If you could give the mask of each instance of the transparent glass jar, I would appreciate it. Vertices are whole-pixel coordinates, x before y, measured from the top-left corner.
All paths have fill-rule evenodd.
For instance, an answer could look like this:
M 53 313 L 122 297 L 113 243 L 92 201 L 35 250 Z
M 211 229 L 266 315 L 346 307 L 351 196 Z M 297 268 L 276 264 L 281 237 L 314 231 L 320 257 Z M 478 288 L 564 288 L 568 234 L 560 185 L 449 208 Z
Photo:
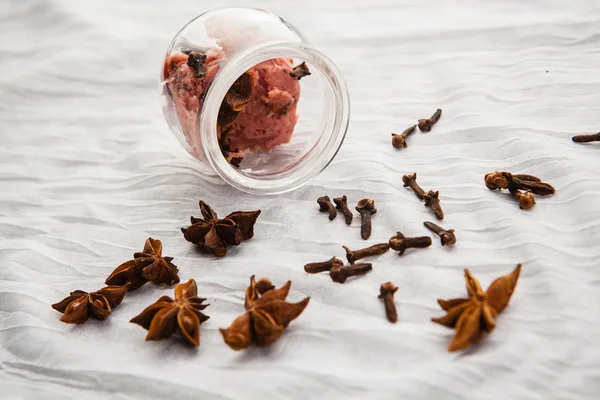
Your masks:
M 241 8 L 224 8 L 206 12 L 190 22 L 175 36 L 167 51 L 160 81 L 163 113 L 172 131 L 190 154 L 198 160 L 208 161 L 214 170 L 229 184 L 243 191 L 258 194 L 273 194 L 293 190 L 321 172 L 332 161 L 344 140 L 349 120 L 349 100 L 346 86 L 339 71 L 330 59 L 315 49 L 297 29 L 279 17 L 259 9 Z M 224 98 L 243 74 L 253 86 L 250 97 L 242 110 L 234 113 L 234 123 L 223 117 Z M 298 79 L 292 68 L 305 61 L 311 73 Z

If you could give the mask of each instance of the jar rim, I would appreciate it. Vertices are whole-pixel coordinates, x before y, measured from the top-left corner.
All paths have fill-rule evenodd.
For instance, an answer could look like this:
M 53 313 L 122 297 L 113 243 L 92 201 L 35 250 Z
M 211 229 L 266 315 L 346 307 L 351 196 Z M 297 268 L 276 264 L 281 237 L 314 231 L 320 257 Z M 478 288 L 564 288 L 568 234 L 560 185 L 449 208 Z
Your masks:
M 217 73 L 207 93 L 199 121 L 200 139 L 205 156 L 217 174 L 230 185 L 244 192 L 255 194 L 278 194 L 296 189 L 321 172 L 330 164 L 339 150 L 344 139 L 349 125 L 349 112 L 350 105 L 348 92 L 341 73 L 330 59 L 319 51 L 304 43 L 281 42 L 254 46 L 232 57 Z M 333 123 L 325 129 L 315 147 L 293 165 L 290 169 L 259 178 L 249 176 L 227 162 L 221 151 L 218 140 L 217 129 L 217 118 L 222 99 L 238 77 L 251 68 L 264 61 L 282 57 L 290 57 L 304 60 L 321 72 L 331 92 L 334 105 L 332 119 Z

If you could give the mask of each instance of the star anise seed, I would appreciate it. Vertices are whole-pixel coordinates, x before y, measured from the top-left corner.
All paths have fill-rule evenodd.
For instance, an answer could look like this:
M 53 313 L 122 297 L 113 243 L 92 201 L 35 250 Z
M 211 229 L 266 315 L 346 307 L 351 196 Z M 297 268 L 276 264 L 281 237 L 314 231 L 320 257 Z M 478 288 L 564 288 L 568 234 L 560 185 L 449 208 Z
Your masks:
M 246 291 L 245 307 L 247 312 L 233 321 L 227 329 L 220 329 L 225 342 L 234 350 L 239 350 L 247 348 L 253 343 L 259 346 L 267 346 L 278 340 L 283 334 L 289 323 L 301 314 L 309 302 L 309 297 L 297 303 L 289 303 L 285 301 L 291 286 L 291 280 L 279 289 L 274 289 L 270 281 L 264 278 L 256 282 L 252 275 L 250 285 Z
M 142 286 L 148 281 L 161 285 L 166 285 L 171 286 L 180 282 L 178 275 L 178 268 L 172 263 L 173 257 L 162 257 L 162 244 L 160 240 L 148 238 L 145 243 L 143 251 L 134 253 L 134 259 L 123 263 L 110 274 L 105 283 L 109 285 L 122 285 L 129 283 L 129 291 L 135 290 Z
M 146 341 L 166 339 L 178 331 L 186 342 L 194 346 L 199 346 L 200 342 L 200 325 L 210 318 L 201 312 L 209 305 L 207 304 L 201 304 L 207 299 L 197 297 L 197 286 L 194 279 L 190 279 L 187 283 L 180 284 L 175 287 L 175 300 L 168 296 L 163 296 L 154 303 L 146 308 L 137 316 L 133 318 L 130 322 L 138 324 L 148 331 Z
M 260 210 L 247 212 L 240 211 L 232 213 L 223 219 L 219 219 L 217 215 L 211 207 L 202 200 L 199 203 L 203 219 L 191 217 L 191 226 L 181 229 L 186 240 L 197 245 L 202 249 L 209 252 L 218 257 L 222 257 L 226 255 L 226 245 L 238 245 L 243 241 L 252 238 L 254 234 L 253 228 L 256 221 L 261 212 Z
M 512 273 L 499 278 L 493 281 L 485 292 L 469 270 L 465 268 L 465 280 L 469 298 L 459 298 L 447 300 L 438 299 L 438 304 L 448 313 L 441 318 L 432 318 L 432 321 L 450 328 L 454 328 L 456 332 L 448 348 L 450 352 L 464 349 L 482 338 L 484 332 L 490 333 L 496 327 L 495 317 L 506 308 L 517 284 L 521 268 L 520 263 Z
M 111 313 L 113 308 L 120 304 L 128 290 L 129 283 L 122 286 L 115 286 L 109 285 L 95 292 L 88 293 L 84 291 L 78 290 L 72 292 L 65 298 L 61 301 L 52 305 L 52 308 L 62 313 L 61 321 L 67 323 L 80 324 L 85 322 L 89 318 L 90 314 L 97 319 L 102 320 L 106 319 Z

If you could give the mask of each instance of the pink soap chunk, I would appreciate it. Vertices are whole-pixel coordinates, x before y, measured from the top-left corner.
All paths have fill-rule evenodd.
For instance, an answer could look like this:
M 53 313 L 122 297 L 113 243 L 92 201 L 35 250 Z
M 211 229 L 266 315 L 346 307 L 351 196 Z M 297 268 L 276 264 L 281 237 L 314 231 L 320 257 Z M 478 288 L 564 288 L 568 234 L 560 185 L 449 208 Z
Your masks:
M 252 90 L 248 104 L 238 115 L 234 122 L 224 130 L 229 143 L 228 160 L 243 157 L 243 152 L 254 149 L 271 149 L 278 145 L 290 142 L 298 117 L 296 110 L 300 94 L 300 86 L 298 80 L 290 76 L 293 66 L 293 59 L 279 58 L 263 62 L 246 71 L 251 76 Z M 199 133 L 199 117 L 203 104 L 204 96 L 218 71 L 220 54 L 209 54 L 204 62 L 206 73 L 203 77 L 196 76 L 195 71 L 187 63 L 189 57 L 185 54 L 178 53 L 166 57 L 163 78 L 172 96 L 178 118 L 186 139 L 197 157 L 201 152 Z
M 300 88 L 298 80 L 291 77 L 288 73 L 293 69 L 292 60 L 283 58 L 266 61 L 252 68 L 247 72 L 252 76 L 253 88 L 252 94 L 248 104 L 228 130 L 227 135 L 230 139 L 230 148 L 242 151 L 255 148 L 270 149 L 276 146 L 290 141 L 297 119 L 296 108 L 300 93 Z

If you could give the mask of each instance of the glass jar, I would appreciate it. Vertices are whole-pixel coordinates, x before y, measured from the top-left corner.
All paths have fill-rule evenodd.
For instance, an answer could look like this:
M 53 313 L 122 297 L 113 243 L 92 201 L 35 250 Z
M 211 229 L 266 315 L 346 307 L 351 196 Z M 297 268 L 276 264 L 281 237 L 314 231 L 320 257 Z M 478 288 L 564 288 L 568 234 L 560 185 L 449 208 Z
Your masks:
M 188 23 L 174 38 L 167 51 L 160 81 L 162 109 L 170 128 L 189 153 L 198 160 L 208 161 L 214 170 L 229 184 L 243 191 L 258 194 L 273 194 L 293 190 L 324 170 L 335 156 L 345 137 L 349 120 L 349 100 L 346 86 L 339 71 L 330 59 L 315 49 L 299 31 L 280 17 L 258 9 L 242 8 L 224 8 L 206 12 Z M 303 61 L 311 74 L 302 76 Z M 241 100 L 236 87 L 246 88 Z

